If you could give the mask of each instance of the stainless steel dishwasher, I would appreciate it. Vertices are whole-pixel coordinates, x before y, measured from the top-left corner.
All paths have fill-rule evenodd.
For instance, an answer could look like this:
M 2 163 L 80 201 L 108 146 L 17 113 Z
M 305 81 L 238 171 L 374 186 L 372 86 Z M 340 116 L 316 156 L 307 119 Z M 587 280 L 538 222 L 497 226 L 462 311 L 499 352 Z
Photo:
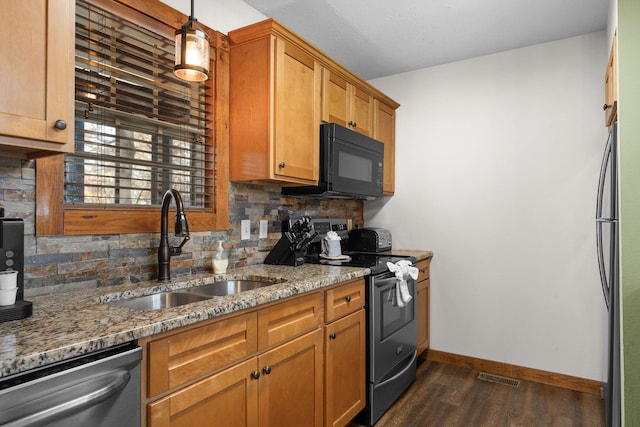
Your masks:
M 29 426 L 66 427 L 85 426 L 100 427 L 115 426 L 119 427 L 140 426 L 140 371 L 141 349 L 133 344 L 126 344 L 89 354 L 54 365 L 30 371 L 10 377 L 0 382 L 0 426 L 7 427 Z

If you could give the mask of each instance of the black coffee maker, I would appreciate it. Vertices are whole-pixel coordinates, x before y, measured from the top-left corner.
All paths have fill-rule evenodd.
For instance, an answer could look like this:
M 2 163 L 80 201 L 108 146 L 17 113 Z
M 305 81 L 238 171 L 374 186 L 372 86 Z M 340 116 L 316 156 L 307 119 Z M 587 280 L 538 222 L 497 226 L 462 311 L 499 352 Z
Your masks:
M 0 306 L 0 323 L 3 322 L 25 318 L 32 315 L 32 303 L 28 301 L 24 301 L 24 224 L 22 219 L 4 217 L 4 209 L 0 207 L 0 271 L 11 270 L 18 271 L 17 284 L 17 291 L 15 304 L 6 306 Z

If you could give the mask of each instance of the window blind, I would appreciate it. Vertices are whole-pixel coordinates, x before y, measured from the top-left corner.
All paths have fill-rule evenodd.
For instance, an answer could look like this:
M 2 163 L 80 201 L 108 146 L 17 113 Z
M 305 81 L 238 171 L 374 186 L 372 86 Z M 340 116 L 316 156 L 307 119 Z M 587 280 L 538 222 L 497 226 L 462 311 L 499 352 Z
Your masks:
M 65 205 L 149 206 L 160 205 L 163 193 L 171 187 L 180 191 L 185 205 L 194 208 L 211 208 L 213 197 L 213 151 L 207 137 L 209 131 L 208 112 L 212 107 L 206 95 L 205 84 L 184 82 L 173 76 L 174 52 L 173 40 L 87 3 L 78 0 L 76 7 L 75 112 L 75 153 L 65 155 Z

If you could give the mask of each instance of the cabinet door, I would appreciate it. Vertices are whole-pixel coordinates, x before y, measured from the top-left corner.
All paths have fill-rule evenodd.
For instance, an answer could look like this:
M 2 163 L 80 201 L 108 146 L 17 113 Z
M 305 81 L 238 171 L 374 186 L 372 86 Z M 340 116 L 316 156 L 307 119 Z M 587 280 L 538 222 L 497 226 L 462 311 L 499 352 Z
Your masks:
M 295 179 L 310 181 L 318 181 L 320 104 L 321 70 L 318 62 L 291 43 L 276 38 L 274 45 L 276 61 L 275 68 L 275 117 L 273 165 L 274 175 Z
M 373 119 L 373 99 L 366 91 L 351 85 L 350 105 L 351 109 L 350 114 L 351 128 L 356 131 L 367 136 L 373 136 L 373 131 L 372 127 Z
M 606 126 L 610 127 L 616 119 L 617 115 L 617 102 L 618 98 L 617 91 L 617 36 L 615 33 L 613 40 L 605 76 L 605 102 L 604 106 Z
M 318 329 L 312 332 L 273 349 L 258 357 L 258 366 L 260 370 L 258 407 L 260 427 L 298 426 L 303 427 L 322 426 L 323 387 L 322 378 L 323 365 L 322 360 L 322 330 Z
M 417 283 L 417 294 L 416 298 L 417 308 L 416 320 L 417 324 L 417 349 L 418 355 L 428 349 L 429 345 L 429 311 L 430 289 L 430 279 L 428 279 Z
M 73 104 L 74 64 L 74 2 L 67 0 L 3 0 L 0 16 L 0 29 L 3 39 L 0 50 L 0 142 L 24 146 L 27 153 L 30 146 L 35 151 L 45 149 L 52 151 L 70 151 L 74 145 L 70 143 L 73 132 Z M 12 138 L 23 138 L 36 141 L 18 141 Z M 55 144 L 43 145 L 43 141 Z
M 373 98 L 365 91 L 356 87 L 341 77 L 324 68 L 323 73 L 322 106 L 322 120 L 339 124 L 368 136 L 373 134 L 372 124 L 373 122 Z
M 417 307 L 416 319 L 417 325 L 417 351 L 419 355 L 429 348 L 429 324 L 430 316 L 429 312 L 430 304 L 430 259 L 418 261 L 417 266 L 419 272 L 418 276 L 416 301 Z
M 347 82 L 342 78 L 326 69 L 323 69 L 323 76 L 322 111 L 322 120 L 329 122 L 336 123 L 344 127 L 348 127 L 347 121 L 349 120 L 349 105 L 348 98 L 349 92 Z
M 366 331 L 364 310 L 360 310 L 348 316 L 329 324 L 325 328 L 325 426 L 343 426 L 365 407 L 365 370 L 365 335 Z
M 257 416 L 257 392 L 259 379 L 254 379 L 252 374 L 256 371 L 256 359 L 253 358 L 171 394 L 147 406 L 147 422 L 149 427 L 189 427 L 219 425 L 227 427 L 253 427 L 258 425 Z
M 393 195 L 395 188 L 395 109 L 377 100 L 376 99 L 374 114 L 375 131 L 373 137 L 379 141 L 384 143 L 384 166 L 383 189 L 383 193 L 389 195 Z

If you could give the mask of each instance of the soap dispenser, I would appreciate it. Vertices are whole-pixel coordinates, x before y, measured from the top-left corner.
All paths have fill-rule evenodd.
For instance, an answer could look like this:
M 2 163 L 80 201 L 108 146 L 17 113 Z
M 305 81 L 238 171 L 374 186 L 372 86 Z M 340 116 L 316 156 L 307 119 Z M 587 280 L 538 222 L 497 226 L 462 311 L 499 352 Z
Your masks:
M 214 256 L 213 261 L 213 268 L 215 274 L 222 274 L 226 273 L 226 271 L 228 264 L 228 259 L 223 247 L 223 243 L 221 239 L 218 243 L 218 247 Z

